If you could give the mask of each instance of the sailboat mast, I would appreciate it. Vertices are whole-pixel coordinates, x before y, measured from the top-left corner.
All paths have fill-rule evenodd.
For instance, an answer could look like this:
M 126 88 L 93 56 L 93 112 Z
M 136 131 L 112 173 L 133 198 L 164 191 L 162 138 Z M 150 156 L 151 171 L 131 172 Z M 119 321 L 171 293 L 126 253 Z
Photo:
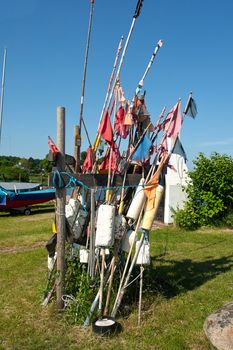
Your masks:
M 4 93 L 5 77 L 6 62 L 7 50 L 5 47 L 4 53 L 3 66 L 2 79 L 1 90 L 0 107 L 0 145 L 1 143 L 1 139 L 2 127 L 3 113 L 3 109 Z

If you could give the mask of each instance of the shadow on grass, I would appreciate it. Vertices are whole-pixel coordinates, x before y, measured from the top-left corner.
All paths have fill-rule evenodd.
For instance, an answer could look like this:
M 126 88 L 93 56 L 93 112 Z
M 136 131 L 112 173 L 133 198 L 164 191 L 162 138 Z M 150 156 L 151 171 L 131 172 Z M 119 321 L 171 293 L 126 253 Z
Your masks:
M 145 284 L 147 289 L 154 293 L 158 292 L 164 295 L 165 297 L 170 298 L 182 293 L 192 290 L 198 287 L 222 273 L 229 271 L 233 266 L 233 255 L 230 255 L 215 259 L 211 258 L 204 261 L 194 261 L 190 259 L 174 260 L 164 260 L 162 265 L 155 268 L 152 267 L 145 271 Z M 153 260 L 157 260 L 157 257 L 154 257 Z

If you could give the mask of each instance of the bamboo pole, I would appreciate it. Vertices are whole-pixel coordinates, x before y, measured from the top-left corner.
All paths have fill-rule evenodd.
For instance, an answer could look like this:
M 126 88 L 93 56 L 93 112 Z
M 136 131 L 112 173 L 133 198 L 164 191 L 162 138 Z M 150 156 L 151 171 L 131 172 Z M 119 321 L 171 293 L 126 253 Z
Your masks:
M 103 296 L 104 280 L 105 261 L 105 248 L 101 248 L 101 253 L 102 261 L 101 266 L 100 283 L 100 289 L 99 306 L 99 313 L 102 317 L 102 310 Z
M 138 326 L 140 326 L 141 322 L 141 311 L 142 301 L 142 297 L 143 281 L 143 274 L 144 268 L 141 264 L 140 269 L 140 283 L 139 298 L 138 313 Z
M 84 67 L 83 73 L 82 88 L 80 106 L 79 125 L 79 131 L 80 141 L 78 146 L 77 147 L 77 151 L 76 172 L 80 172 L 80 160 L 81 140 L 81 133 L 83 120 L 83 109 L 84 103 L 85 89 L 86 77 L 87 69 L 88 57 L 90 41 L 91 30 L 93 13 L 94 4 L 94 0 L 91 0 L 90 14 L 89 17 L 88 32 L 86 46 L 85 54 Z M 88 136 L 87 130 L 85 125 L 85 130 Z
M 129 42 L 133 31 L 136 19 L 139 16 L 143 1 L 144 0 L 138 0 L 137 3 L 135 11 L 131 25 L 122 53 L 118 68 L 116 74 L 110 93 L 108 97 L 108 102 L 106 102 L 107 105 L 106 110 L 108 110 L 110 106 L 114 90 L 119 80 L 122 67 L 124 59 Z M 99 136 L 98 132 L 95 141 L 95 145 L 97 145 L 98 146 L 100 138 L 100 134 Z M 103 115 L 102 114 L 100 118 L 99 125 L 100 125 Z M 96 151 L 96 147 L 97 146 L 93 147 L 94 151 Z
M 65 271 L 65 236 L 66 232 L 65 221 L 65 214 L 66 192 L 66 188 L 57 188 L 56 191 L 56 214 L 57 236 L 57 276 L 56 283 L 57 305 L 57 309 L 62 309 L 64 305 L 62 298 L 64 293 Z M 57 144 L 60 151 L 57 156 L 57 167 L 58 171 L 65 171 L 65 107 L 57 107 Z

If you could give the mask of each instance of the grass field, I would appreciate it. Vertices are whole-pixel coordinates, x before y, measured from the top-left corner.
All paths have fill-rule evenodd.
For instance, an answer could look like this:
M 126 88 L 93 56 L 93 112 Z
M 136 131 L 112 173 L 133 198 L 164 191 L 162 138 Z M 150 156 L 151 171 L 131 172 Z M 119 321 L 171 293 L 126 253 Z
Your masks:
M 162 228 L 151 233 L 152 259 L 154 268 L 152 272 L 153 276 L 153 282 L 150 286 L 149 294 L 143 301 L 142 323 L 140 327 L 137 326 L 137 312 L 136 308 L 127 318 L 118 319 L 123 327 L 123 332 L 116 336 L 109 338 L 105 338 L 94 335 L 90 329 L 69 325 L 62 314 L 58 314 L 54 305 L 50 304 L 48 308 L 41 307 L 42 291 L 46 283 L 47 263 L 47 253 L 44 247 L 46 241 L 51 235 L 51 225 L 54 213 L 50 211 L 35 211 L 30 217 L 0 215 L 0 298 L 1 302 L 0 315 L 0 349 L 56 349 L 85 349 L 96 350 L 101 349 L 184 350 L 188 349 L 197 350 L 209 350 L 209 345 L 203 331 L 203 322 L 209 314 L 233 299 L 233 232 L 229 230 L 205 229 L 194 232 L 186 232 L 173 228 Z

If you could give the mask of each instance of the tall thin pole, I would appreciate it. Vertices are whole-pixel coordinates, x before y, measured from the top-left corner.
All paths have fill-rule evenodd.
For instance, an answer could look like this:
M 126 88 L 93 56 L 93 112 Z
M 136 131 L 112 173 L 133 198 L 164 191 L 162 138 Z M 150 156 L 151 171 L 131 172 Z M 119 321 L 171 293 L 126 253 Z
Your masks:
M 107 105 L 106 110 L 108 110 L 111 103 L 112 97 L 116 86 L 119 80 L 120 74 L 122 67 L 124 59 L 129 42 L 133 31 L 136 19 L 139 16 L 140 12 L 143 2 L 143 0 L 138 0 L 133 18 L 129 32 L 124 46 L 119 64 L 114 81 L 109 95 Z M 98 145 L 100 137 L 100 136 L 98 133 L 96 139 L 95 145 L 96 144 Z M 104 115 L 101 115 L 99 125 L 103 116 Z
M 88 58 L 90 39 L 91 31 L 93 12 L 94 4 L 94 0 L 91 0 L 90 14 L 89 18 L 88 33 L 86 45 L 85 55 L 84 66 L 83 74 L 82 87 L 81 96 L 80 107 L 79 126 L 80 139 L 79 143 L 77 147 L 78 155 L 77 153 L 76 171 L 80 171 L 80 159 L 81 139 L 81 132 L 83 120 L 83 110 L 84 102 L 85 88 L 86 78 L 87 68 Z M 86 128 L 85 129 L 87 132 Z
M 1 143 L 1 139 L 2 127 L 3 113 L 3 109 L 4 93 L 5 77 L 6 61 L 7 51 L 6 47 L 4 51 L 3 68 L 2 77 L 1 90 L 0 107 L 0 145 Z
M 62 297 L 64 293 L 65 275 L 65 236 L 66 232 L 65 217 L 66 190 L 65 188 L 57 188 L 56 191 L 56 217 L 57 239 L 57 274 L 56 285 L 57 301 L 57 305 L 58 309 L 63 309 L 63 302 Z M 57 168 L 59 172 L 64 171 L 65 169 L 65 107 L 57 107 L 57 145 L 60 151 L 57 155 Z

